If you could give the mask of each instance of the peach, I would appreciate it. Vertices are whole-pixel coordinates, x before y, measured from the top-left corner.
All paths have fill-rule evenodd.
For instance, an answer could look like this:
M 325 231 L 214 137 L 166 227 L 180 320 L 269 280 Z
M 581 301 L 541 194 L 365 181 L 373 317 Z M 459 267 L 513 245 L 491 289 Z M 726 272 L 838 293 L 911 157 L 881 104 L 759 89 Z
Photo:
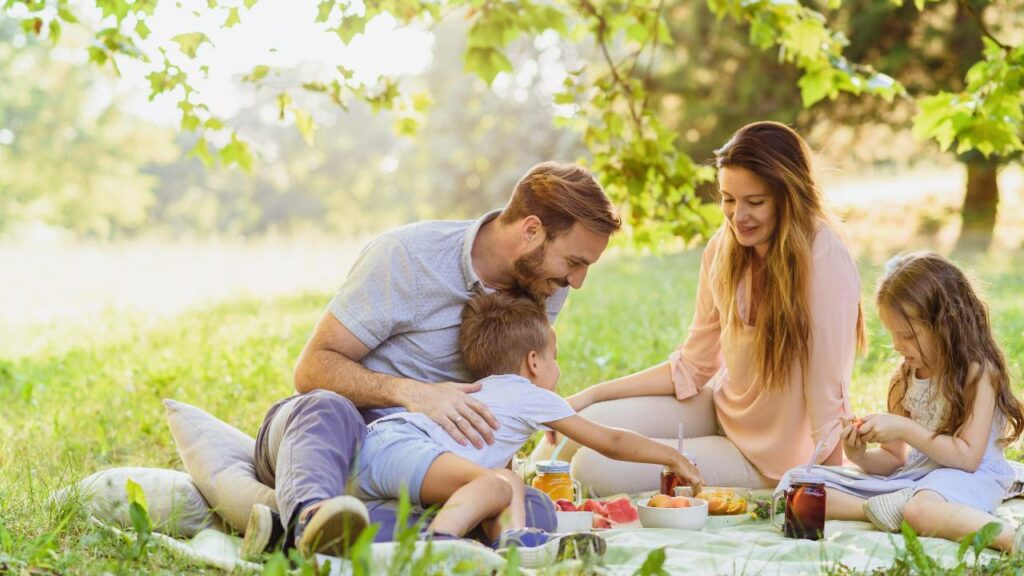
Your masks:
M 647 504 L 649 507 L 664 508 L 672 507 L 672 503 L 673 497 L 668 496 L 663 494 L 659 494 L 654 496 L 649 500 Z
M 685 508 L 690 506 L 690 503 L 688 499 L 680 496 L 681 497 L 671 497 L 671 508 Z

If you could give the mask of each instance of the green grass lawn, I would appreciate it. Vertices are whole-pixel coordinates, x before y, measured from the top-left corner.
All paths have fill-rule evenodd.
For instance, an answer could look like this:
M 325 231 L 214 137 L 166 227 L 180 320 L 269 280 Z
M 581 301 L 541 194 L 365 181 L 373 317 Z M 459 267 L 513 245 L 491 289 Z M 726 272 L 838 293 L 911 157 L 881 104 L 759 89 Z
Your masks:
M 103 468 L 129 465 L 182 468 L 165 421 L 161 398 L 175 398 L 201 407 L 253 435 L 268 405 L 291 392 L 291 371 L 297 355 L 331 296 L 323 292 L 265 301 L 250 300 L 194 311 L 172 318 L 106 316 L 102 322 L 66 327 L 55 325 L 23 329 L 0 345 L 0 571 L 26 565 L 73 573 L 202 571 L 158 550 L 141 560 L 129 560 L 128 546 L 73 515 L 67 520 L 44 504 L 51 490 Z M 591 273 L 584 290 L 573 295 L 557 325 L 562 371 L 561 393 L 568 394 L 587 385 L 649 366 L 666 358 L 686 333 L 695 294 L 699 252 L 660 256 L 610 254 Z M 965 259 L 964 265 L 984 280 L 994 322 L 1019 390 L 1024 359 L 1024 272 L 1012 269 L 1019 255 Z M 861 262 L 871 338 L 871 352 L 858 361 L 850 394 L 857 412 L 882 410 L 893 356 L 869 298 L 878 266 Z

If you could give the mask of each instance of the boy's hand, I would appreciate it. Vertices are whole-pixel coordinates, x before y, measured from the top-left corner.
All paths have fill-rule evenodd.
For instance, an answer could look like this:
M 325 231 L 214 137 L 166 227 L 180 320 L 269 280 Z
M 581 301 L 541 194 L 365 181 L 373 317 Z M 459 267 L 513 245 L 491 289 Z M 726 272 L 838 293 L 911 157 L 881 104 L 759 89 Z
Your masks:
M 864 418 L 864 422 L 859 431 L 860 439 L 866 442 L 885 443 L 900 440 L 905 436 L 906 425 L 910 420 L 904 417 L 892 414 L 884 413 L 872 414 Z
M 477 448 L 482 448 L 485 443 L 494 444 L 493 430 L 498 428 L 497 420 L 483 403 L 468 395 L 479 390 L 482 386 L 477 383 L 471 384 L 447 383 L 425 384 L 418 388 L 415 397 L 404 406 L 410 411 L 424 413 L 438 424 L 461 445 L 471 443 Z
M 678 476 L 685 479 L 692 487 L 694 495 L 700 493 L 705 484 L 703 477 L 697 468 L 691 461 L 684 456 L 681 455 L 669 465 L 670 470 Z

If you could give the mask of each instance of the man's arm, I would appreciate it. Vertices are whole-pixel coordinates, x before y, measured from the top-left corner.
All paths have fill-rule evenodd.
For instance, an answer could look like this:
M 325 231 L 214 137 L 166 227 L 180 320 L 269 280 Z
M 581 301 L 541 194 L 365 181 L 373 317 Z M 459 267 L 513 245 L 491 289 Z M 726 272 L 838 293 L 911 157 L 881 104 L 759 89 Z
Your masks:
M 300 355 L 294 371 L 294 385 L 297 392 L 304 393 L 317 389 L 330 390 L 346 397 L 357 407 L 364 408 L 401 406 L 410 411 L 424 413 L 435 421 L 459 443 L 465 445 L 467 440 L 477 447 L 493 443 L 493 429 L 497 429 L 497 422 L 486 406 L 466 394 L 479 390 L 480 384 L 463 384 L 449 383 L 427 384 L 411 379 L 397 377 L 372 371 L 359 363 L 371 350 L 330 313 L 326 311 Z

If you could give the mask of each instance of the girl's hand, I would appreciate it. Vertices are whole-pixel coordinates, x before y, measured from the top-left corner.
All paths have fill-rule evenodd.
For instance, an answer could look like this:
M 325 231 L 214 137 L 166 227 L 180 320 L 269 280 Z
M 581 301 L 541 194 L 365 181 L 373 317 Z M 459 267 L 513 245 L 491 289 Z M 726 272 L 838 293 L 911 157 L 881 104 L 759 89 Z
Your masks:
M 866 416 L 859 430 L 860 439 L 864 442 L 883 443 L 904 440 L 907 425 L 910 421 L 908 418 L 892 414 L 883 413 Z
M 670 470 L 678 476 L 685 479 L 692 487 L 694 495 L 700 493 L 705 484 L 704 479 L 695 465 L 688 459 L 684 456 L 680 455 L 669 466 Z
M 852 461 L 856 462 L 859 458 L 863 456 L 866 450 L 866 444 L 861 438 L 856 424 L 852 422 L 840 430 L 840 437 L 843 442 L 845 455 Z

